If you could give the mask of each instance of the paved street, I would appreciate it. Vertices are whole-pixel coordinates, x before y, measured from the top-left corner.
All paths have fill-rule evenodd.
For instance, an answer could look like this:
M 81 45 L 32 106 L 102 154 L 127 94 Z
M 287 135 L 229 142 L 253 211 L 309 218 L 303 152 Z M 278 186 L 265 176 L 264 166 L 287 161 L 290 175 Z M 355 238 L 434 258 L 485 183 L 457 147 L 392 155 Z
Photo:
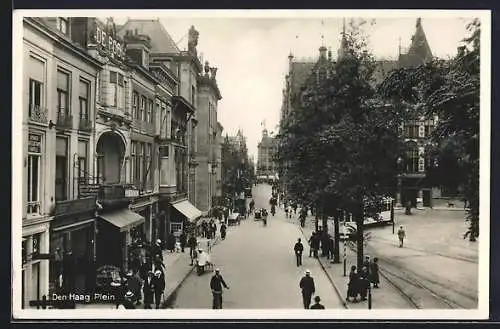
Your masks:
M 297 268 L 293 252 L 293 245 L 298 237 L 303 237 L 301 232 L 296 225 L 285 220 L 282 211 L 277 216 L 269 218 L 267 227 L 263 227 L 262 221 L 254 221 L 253 217 L 246 220 L 228 236 L 226 240 L 213 249 L 212 259 L 216 266 L 221 268 L 222 274 L 231 290 L 224 290 L 224 308 L 236 309 L 241 308 L 253 309 L 258 308 L 302 308 L 302 302 L 298 283 L 306 268 L 310 269 L 315 281 L 317 292 L 326 308 L 344 308 L 341 301 L 328 278 L 322 270 L 318 261 L 305 255 L 302 267 Z M 212 299 L 209 284 L 212 273 L 207 273 L 200 277 L 195 273 L 191 273 L 177 293 L 173 306 L 175 308 L 211 308 Z M 254 190 L 254 198 L 257 207 L 267 206 L 271 190 L 270 186 L 258 185 Z
M 397 248 L 397 236 L 392 234 L 392 226 L 367 229 L 371 237 L 364 254 L 380 258 L 381 278 L 381 289 L 374 290 L 375 295 L 374 308 L 417 308 L 421 309 L 442 308 L 459 308 L 472 309 L 477 307 L 478 262 L 477 243 L 473 243 L 463 239 L 462 235 L 466 227 L 463 221 L 464 213 L 459 211 L 433 210 L 414 210 L 412 216 L 406 216 L 401 212 L 396 213 L 396 229 L 402 224 L 407 231 L 408 237 L 403 248 Z M 342 271 L 342 264 L 330 264 L 325 258 L 323 262 L 333 280 L 340 290 L 344 292 L 347 279 L 338 274 Z M 308 216 L 307 224 L 304 230 L 308 236 L 313 229 L 314 221 L 313 216 Z M 347 249 L 348 266 L 356 263 L 355 251 Z M 360 304 L 349 304 L 350 308 L 367 307 Z M 293 221 L 298 225 L 298 220 Z

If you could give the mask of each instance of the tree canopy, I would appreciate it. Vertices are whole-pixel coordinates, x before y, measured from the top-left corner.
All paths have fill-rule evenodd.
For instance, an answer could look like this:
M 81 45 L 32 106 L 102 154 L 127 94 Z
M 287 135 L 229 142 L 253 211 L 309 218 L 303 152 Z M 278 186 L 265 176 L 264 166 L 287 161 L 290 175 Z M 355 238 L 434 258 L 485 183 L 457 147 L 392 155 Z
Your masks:
M 435 60 L 417 67 L 402 68 L 393 72 L 380 86 L 378 93 L 395 106 L 403 106 L 415 108 L 417 114 L 430 118 L 437 116 L 438 122 L 431 136 L 431 144 L 433 148 L 434 165 L 430 167 L 429 175 L 435 185 L 453 189 L 460 187 L 469 206 L 467 219 L 470 223 L 469 228 L 464 236 L 473 241 L 479 234 L 479 160 L 480 60 L 480 21 L 476 19 L 467 25 L 470 35 L 465 38 L 456 55 L 449 60 Z

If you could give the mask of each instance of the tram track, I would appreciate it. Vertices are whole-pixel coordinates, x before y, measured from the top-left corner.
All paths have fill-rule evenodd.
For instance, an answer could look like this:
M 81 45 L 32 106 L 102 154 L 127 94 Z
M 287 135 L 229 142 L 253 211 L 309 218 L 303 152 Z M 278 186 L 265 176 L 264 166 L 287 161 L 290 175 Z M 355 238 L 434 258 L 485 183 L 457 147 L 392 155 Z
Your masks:
M 405 249 L 407 249 L 422 252 L 430 255 L 443 257 L 446 258 L 475 264 L 479 264 L 478 263 L 477 259 L 473 259 L 471 258 L 454 255 L 451 255 L 422 248 L 418 248 L 410 246 L 405 245 Z M 391 245 L 395 245 L 395 242 L 387 239 L 379 238 L 375 238 L 371 237 L 370 242 L 382 243 L 384 244 Z
M 406 299 L 412 308 L 421 309 L 468 309 L 477 308 L 477 294 L 476 294 L 464 287 L 457 287 L 452 284 L 446 284 L 435 279 L 418 273 L 403 266 L 397 262 L 384 257 L 379 257 L 379 274 L 400 293 L 400 295 Z M 374 251 L 367 248 L 367 252 L 374 253 Z M 354 252 L 356 248 L 351 248 Z

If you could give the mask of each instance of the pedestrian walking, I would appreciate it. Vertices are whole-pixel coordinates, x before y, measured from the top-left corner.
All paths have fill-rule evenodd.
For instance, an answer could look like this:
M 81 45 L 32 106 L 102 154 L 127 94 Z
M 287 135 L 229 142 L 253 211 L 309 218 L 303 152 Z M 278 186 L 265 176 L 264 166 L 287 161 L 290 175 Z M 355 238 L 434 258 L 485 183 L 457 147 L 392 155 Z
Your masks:
M 190 252 L 191 264 L 189 265 L 193 265 L 193 260 L 195 259 L 196 255 L 197 240 L 195 235 L 193 234 L 191 234 L 188 240 L 188 247 L 190 248 Z
M 398 234 L 399 242 L 399 247 L 402 248 L 403 246 L 404 239 L 406 238 L 406 233 L 403 227 L 404 226 L 400 226 L 397 233 Z
M 294 250 L 296 258 L 297 267 L 302 265 L 302 255 L 304 248 L 300 238 L 298 238 L 298 240 L 294 246 Z
M 175 249 L 176 238 L 174 234 L 174 233 L 173 229 L 167 237 L 167 250 L 168 250 L 173 253 Z
M 368 290 L 370 287 L 369 275 L 368 268 L 364 267 L 363 267 L 359 275 L 359 279 L 360 295 L 362 301 L 363 301 L 367 300 L 367 296 Z
M 157 239 L 155 243 L 151 248 L 153 256 L 154 257 L 158 254 L 162 261 L 163 260 L 162 245 L 162 241 L 159 239 Z
M 212 233 L 212 239 L 215 239 L 217 230 L 217 226 L 215 222 L 216 221 L 212 221 L 211 227 Z
M 285 206 L 285 218 L 288 219 L 289 218 L 288 215 L 289 210 L 287 206 Z
M 182 230 L 182 232 L 179 237 L 179 240 L 181 248 L 181 252 L 183 252 L 184 253 L 187 241 L 187 236 L 184 230 Z
M 225 240 L 226 234 L 226 224 L 224 223 L 222 223 L 221 227 L 220 225 L 220 229 L 221 239 L 224 240 Z
M 166 268 L 163 262 L 159 256 L 157 254 L 155 257 L 153 269 L 154 271 L 158 270 L 162 271 L 166 270 Z
M 161 300 L 164 292 L 165 286 L 165 277 L 163 272 L 158 270 L 154 273 L 153 281 L 153 285 L 155 302 L 156 309 L 160 309 Z
M 220 275 L 220 270 L 221 269 L 217 268 L 214 275 L 211 279 L 210 283 L 210 287 L 212 292 L 213 298 L 213 303 L 212 308 L 215 309 L 222 309 L 222 287 L 229 289 L 229 287 L 225 282 L 221 274 Z
M 357 297 L 359 293 L 359 279 L 358 275 L 356 271 L 356 266 L 352 265 L 351 268 L 349 275 L 349 279 L 347 293 L 346 300 L 347 302 L 351 301 L 350 298 L 353 298 L 352 302 L 356 303 L 358 301 Z
M 315 287 L 314 280 L 311 276 L 310 274 L 310 270 L 306 270 L 305 272 L 305 276 L 301 278 L 300 283 L 299 281 L 299 286 L 301 289 L 304 309 L 309 309 L 311 302 L 311 298 L 312 296 L 315 292 Z
M 363 268 L 366 268 L 369 274 L 369 271 L 371 267 L 370 256 L 366 255 L 368 256 L 365 256 L 365 258 L 363 262 Z
M 131 270 L 127 273 L 127 289 L 134 295 L 132 296 L 131 297 L 133 302 L 134 302 L 138 305 L 140 304 L 141 298 L 141 288 L 142 284 L 140 280 L 137 276 L 137 273 L 133 273 L 135 272 Z
M 296 202 L 294 202 L 292 206 L 293 211 L 296 216 L 297 210 L 298 207 Z
M 309 247 L 310 247 L 309 250 L 309 257 L 312 257 L 313 251 L 313 247 L 312 247 L 315 234 L 317 233 L 313 231 L 311 234 L 311 236 L 308 241 Z
M 311 246 L 314 258 L 318 258 L 318 252 L 320 245 L 320 238 L 319 233 L 316 232 L 312 238 L 311 241 Z
M 333 260 L 334 258 L 335 245 L 333 237 L 330 235 L 329 234 L 328 249 L 328 259 L 329 259 Z
M 144 306 L 144 309 L 151 309 L 151 304 L 153 303 L 154 293 L 154 285 L 153 276 L 154 276 L 152 271 L 149 271 L 143 285 Z
M 378 258 L 374 256 L 373 261 L 370 265 L 371 265 L 370 270 L 370 280 L 372 284 L 373 282 L 374 288 L 379 288 L 379 273 Z
M 320 304 L 321 298 L 319 296 L 315 296 L 314 298 L 315 304 L 314 304 L 309 308 L 312 309 L 325 309 L 324 305 Z

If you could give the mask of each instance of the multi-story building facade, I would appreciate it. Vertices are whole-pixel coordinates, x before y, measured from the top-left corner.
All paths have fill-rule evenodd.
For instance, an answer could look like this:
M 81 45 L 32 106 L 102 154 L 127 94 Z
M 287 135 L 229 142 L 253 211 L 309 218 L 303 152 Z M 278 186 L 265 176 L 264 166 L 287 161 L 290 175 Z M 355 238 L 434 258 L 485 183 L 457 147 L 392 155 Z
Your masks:
M 277 166 L 274 158 L 277 150 L 276 145 L 276 140 L 268 134 L 268 130 L 264 128 L 262 132 L 262 136 L 261 140 L 258 144 L 257 172 L 257 178 L 267 180 L 274 180 L 277 174 Z
M 216 169 L 215 178 L 215 189 L 213 201 L 213 205 L 222 205 L 222 195 L 223 197 L 222 188 L 222 143 L 224 142 L 223 133 L 223 127 L 221 123 L 217 121 L 217 126 L 215 146 Z
M 80 181 L 91 169 L 94 157 L 93 120 L 95 113 L 96 81 L 98 73 L 103 64 L 72 43 L 70 37 L 70 26 L 67 18 L 23 18 L 23 25 L 23 141 L 24 164 L 23 173 L 23 209 L 22 232 L 22 274 L 17 271 L 13 275 L 22 275 L 22 306 L 27 307 L 30 300 L 40 300 L 42 296 L 58 290 L 84 291 L 93 281 L 92 272 L 87 270 L 94 268 L 95 254 L 95 198 L 80 197 L 78 192 Z
M 196 205 L 206 216 L 212 207 L 213 202 L 216 195 L 216 191 L 217 178 L 216 180 L 217 169 L 220 165 L 217 154 L 218 140 L 217 133 L 218 129 L 217 112 L 217 107 L 218 101 L 222 98 L 217 84 L 216 77 L 217 68 L 210 67 L 208 62 L 205 62 L 204 69 L 204 75 L 198 75 L 198 88 L 197 109 L 198 113 L 197 158 L 198 165 L 196 169 L 196 187 L 197 192 Z
M 196 45 L 192 46 L 197 37 L 191 29 L 189 40 L 190 46 L 189 51 L 180 51 L 159 20 L 128 20 L 119 30 L 118 34 L 126 38 L 136 38 L 141 35 L 148 36 L 148 45 L 147 49 L 149 56 L 143 55 L 148 61 L 149 70 L 160 82 L 156 87 L 157 109 L 159 120 L 156 125 L 157 129 L 155 152 L 159 153 L 159 161 L 161 165 L 158 171 L 159 181 L 159 194 L 160 200 L 157 217 L 157 222 L 154 227 L 158 232 L 158 237 L 163 238 L 169 233 L 179 234 L 187 224 L 192 223 L 202 214 L 193 204 L 195 197 L 195 176 L 194 169 L 196 165 L 195 157 L 196 147 L 196 77 L 201 70 L 201 65 L 196 53 Z
M 432 206 L 432 199 L 441 196 L 441 191 L 430 186 L 426 179 L 426 147 L 429 141 L 429 137 L 438 119 L 430 120 L 420 117 L 416 117 L 405 122 L 402 127 L 402 137 L 406 144 L 405 151 L 400 158 L 400 164 L 401 172 L 398 176 L 398 188 L 396 194 L 396 203 L 400 205 L 409 201 L 413 207 L 424 206 Z M 294 61 L 293 55 L 289 54 L 289 71 L 285 79 L 285 86 L 283 90 L 283 98 L 281 110 L 281 123 L 289 119 L 290 112 L 300 107 L 307 98 L 307 87 L 319 81 L 321 77 L 330 72 L 331 64 L 335 64 L 329 52 L 327 61 L 325 58 L 326 48 L 321 46 L 319 59 L 315 61 Z M 376 60 L 376 69 L 374 73 L 374 84 L 380 83 L 392 70 L 402 67 L 416 66 L 432 59 L 432 53 L 424 32 L 420 19 L 417 19 L 416 28 L 408 50 L 403 52 L 400 46 L 398 60 Z M 342 57 L 348 55 L 347 42 L 343 36 L 338 52 L 337 60 Z M 286 174 L 282 181 L 286 186 Z M 321 67 L 325 68 L 322 74 Z

